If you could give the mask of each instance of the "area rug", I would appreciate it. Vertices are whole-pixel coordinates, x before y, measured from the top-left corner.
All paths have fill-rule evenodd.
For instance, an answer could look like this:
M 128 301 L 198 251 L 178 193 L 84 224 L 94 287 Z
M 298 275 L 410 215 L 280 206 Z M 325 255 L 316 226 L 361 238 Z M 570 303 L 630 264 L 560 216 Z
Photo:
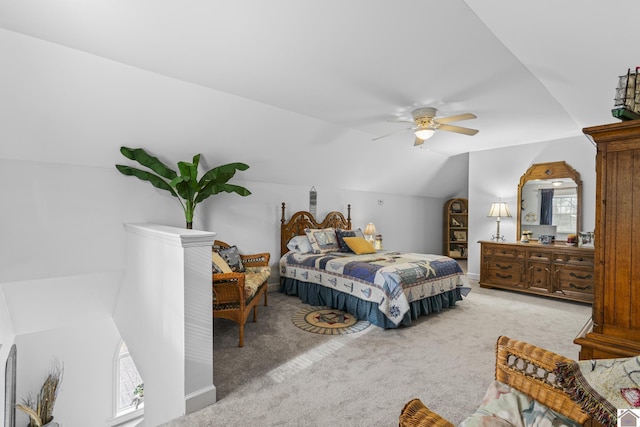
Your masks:
M 370 324 L 370 322 L 363 320 L 358 321 L 356 317 L 349 313 L 339 310 L 326 307 L 311 306 L 295 313 L 292 318 L 294 325 L 303 330 L 314 333 L 332 335 L 342 335 L 361 331 L 367 328 Z

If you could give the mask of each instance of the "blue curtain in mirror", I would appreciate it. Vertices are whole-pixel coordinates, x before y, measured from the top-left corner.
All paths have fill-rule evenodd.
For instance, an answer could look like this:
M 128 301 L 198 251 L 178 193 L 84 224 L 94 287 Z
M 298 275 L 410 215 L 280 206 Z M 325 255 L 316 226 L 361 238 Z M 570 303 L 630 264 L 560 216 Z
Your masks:
M 554 189 L 541 189 L 541 201 L 540 224 L 543 225 L 552 225 L 553 215 L 553 201 Z

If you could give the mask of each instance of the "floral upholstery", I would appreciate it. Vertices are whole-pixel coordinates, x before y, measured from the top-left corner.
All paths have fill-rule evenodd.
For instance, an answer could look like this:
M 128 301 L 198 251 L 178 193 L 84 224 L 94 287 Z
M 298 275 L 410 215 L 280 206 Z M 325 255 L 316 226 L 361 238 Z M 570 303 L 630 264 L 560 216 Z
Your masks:
M 271 272 L 270 267 L 247 267 L 245 273 L 245 281 L 244 286 L 245 294 L 245 298 L 249 299 L 255 295 L 259 287 L 266 282 L 269 277 Z
M 493 381 L 488 388 L 481 404 L 473 414 L 461 422 L 460 427 L 482 427 L 486 426 L 525 427 L 579 427 L 579 424 L 557 413 L 523 393 L 499 381 Z

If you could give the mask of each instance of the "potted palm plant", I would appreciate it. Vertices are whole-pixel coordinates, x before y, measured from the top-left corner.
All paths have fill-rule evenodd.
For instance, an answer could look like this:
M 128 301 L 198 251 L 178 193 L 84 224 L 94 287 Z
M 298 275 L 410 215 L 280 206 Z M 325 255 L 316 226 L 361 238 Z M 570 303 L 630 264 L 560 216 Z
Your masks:
M 27 427 L 57 427 L 59 424 L 53 421 L 53 412 L 59 389 L 62 381 L 63 373 L 63 367 L 57 361 L 52 364 L 49 372 L 42 385 L 39 393 L 35 398 L 30 394 L 24 399 L 21 404 L 17 404 L 16 408 L 22 411 L 28 415 L 30 420 Z
M 243 171 L 250 167 L 246 164 L 236 162 L 214 167 L 198 178 L 198 168 L 201 154 L 194 155 L 192 162 L 177 162 L 178 172 L 172 169 L 157 158 L 149 154 L 141 148 L 135 148 L 121 147 L 120 151 L 126 157 L 137 162 L 150 170 L 144 170 L 125 165 L 116 165 L 117 169 L 124 175 L 137 177 L 141 180 L 150 182 L 154 187 L 167 191 L 179 201 L 184 211 L 186 222 L 186 228 L 192 229 L 194 210 L 198 204 L 212 195 L 222 192 L 234 193 L 244 196 L 251 195 L 250 191 L 244 187 L 228 183 L 238 170 Z

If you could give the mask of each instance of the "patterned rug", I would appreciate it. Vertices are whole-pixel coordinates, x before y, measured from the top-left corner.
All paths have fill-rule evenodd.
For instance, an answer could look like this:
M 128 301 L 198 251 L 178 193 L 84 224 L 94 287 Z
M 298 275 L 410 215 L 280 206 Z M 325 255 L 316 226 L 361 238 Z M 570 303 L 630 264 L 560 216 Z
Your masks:
M 371 324 L 365 320 L 358 321 L 355 316 L 343 311 L 326 307 L 310 306 L 294 314 L 292 318 L 294 325 L 305 331 L 319 334 L 340 335 L 362 331 Z

